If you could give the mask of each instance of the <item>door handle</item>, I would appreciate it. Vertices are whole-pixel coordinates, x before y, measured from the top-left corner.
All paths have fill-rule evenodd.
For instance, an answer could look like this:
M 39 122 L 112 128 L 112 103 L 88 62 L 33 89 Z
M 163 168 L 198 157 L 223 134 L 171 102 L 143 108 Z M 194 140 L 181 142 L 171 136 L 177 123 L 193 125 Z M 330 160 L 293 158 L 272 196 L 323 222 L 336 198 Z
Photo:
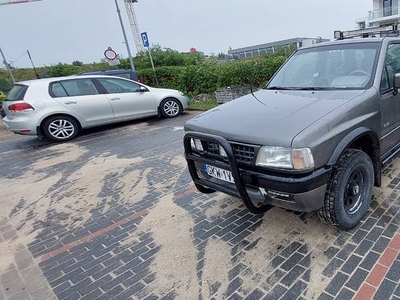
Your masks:
M 120 98 L 118 97 L 113 97 L 115 98 L 111 98 L 109 99 L 113 101 L 120 100 Z
M 77 104 L 77 102 L 73 101 L 68 101 L 64 103 L 68 105 L 73 104 Z

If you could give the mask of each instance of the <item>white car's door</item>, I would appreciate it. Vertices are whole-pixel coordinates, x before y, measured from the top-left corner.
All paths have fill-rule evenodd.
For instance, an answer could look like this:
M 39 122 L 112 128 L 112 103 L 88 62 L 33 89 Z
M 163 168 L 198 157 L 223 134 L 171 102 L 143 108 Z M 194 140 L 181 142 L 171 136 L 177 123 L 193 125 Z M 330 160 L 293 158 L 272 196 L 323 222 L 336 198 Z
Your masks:
M 151 92 L 146 89 L 142 86 L 135 82 L 128 80 L 110 77 L 111 78 L 97 78 L 96 80 L 103 86 L 107 96 L 111 103 L 114 112 L 115 120 L 133 119 L 157 114 L 157 109 L 154 97 Z
M 109 123 L 114 121 L 114 116 L 111 104 L 106 95 L 100 93 L 93 81 L 89 78 L 81 78 L 79 79 L 69 79 L 51 83 L 49 88 L 50 94 L 53 98 L 67 109 L 90 125 L 97 125 Z

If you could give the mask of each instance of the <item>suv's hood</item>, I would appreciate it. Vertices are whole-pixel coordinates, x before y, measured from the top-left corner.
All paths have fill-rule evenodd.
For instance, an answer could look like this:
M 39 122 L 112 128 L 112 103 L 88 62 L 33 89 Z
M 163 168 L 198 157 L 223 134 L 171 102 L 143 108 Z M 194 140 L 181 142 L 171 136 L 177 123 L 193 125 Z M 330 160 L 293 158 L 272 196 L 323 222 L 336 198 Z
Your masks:
M 185 131 L 195 131 L 218 135 L 222 136 L 229 140 L 247 143 L 286 147 L 290 147 L 293 139 L 297 134 L 322 117 L 341 105 L 365 92 L 360 90 L 310 91 L 285 91 L 261 90 L 255 93 L 256 99 L 251 94 L 217 107 L 188 121 L 185 126 Z

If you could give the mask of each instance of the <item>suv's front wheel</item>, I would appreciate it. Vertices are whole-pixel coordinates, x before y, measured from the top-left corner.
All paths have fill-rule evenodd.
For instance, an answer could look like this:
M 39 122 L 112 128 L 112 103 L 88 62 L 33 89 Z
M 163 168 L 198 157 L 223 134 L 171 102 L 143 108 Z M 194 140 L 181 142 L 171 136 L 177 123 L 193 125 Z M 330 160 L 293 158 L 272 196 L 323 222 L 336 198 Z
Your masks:
M 319 217 L 324 221 L 332 224 L 341 229 L 349 229 L 357 225 L 366 213 L 369 207 L 374 184 L 374 171 L 372 162 L 370 158 L 365 152 L 357 150 L 349 149 L 340 158 L 334 167 L 332 176 L 328 184 L 324 205 L 318 212 Z

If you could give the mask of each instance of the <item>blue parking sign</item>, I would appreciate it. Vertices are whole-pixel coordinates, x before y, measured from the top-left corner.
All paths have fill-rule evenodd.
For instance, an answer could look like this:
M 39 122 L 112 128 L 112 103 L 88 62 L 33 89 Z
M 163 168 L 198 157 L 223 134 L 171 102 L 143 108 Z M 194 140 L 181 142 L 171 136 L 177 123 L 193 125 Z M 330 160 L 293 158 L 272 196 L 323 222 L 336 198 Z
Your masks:
M 144 47 L 148 47 L 147 48 L 149 47 L 149 42 L 148 37 L 146 32 L 142 32 L 144 33 L 141 33 L 141 35 Z

